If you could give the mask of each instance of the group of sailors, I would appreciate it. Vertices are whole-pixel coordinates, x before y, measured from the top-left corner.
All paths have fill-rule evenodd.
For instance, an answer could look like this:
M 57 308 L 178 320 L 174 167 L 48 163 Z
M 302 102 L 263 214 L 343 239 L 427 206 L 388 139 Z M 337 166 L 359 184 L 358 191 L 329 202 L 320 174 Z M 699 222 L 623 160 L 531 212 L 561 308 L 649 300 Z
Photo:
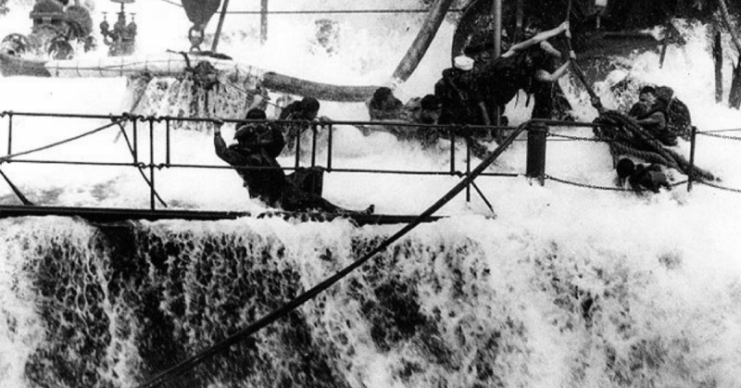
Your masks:
M 573 120 L 569 115 L 570 107 L 557 82 L 567 71 L 572 60 L 577 59 L 573 51 L 564 56 L 547 41 L 561 34 L 570 39 L 569 23 L 565 22 L 550 30 L 542 31 L 538 20 L 532 19 L 525 25 L 523 41 L 512 45 L 498 58 L 492 59 L 485 45 L 467 47 L 462 55 L 455 57 L 451 68 L 443 70 L 441 78 L 434 84 L 434 92 L 402 103 L 388 87 L 380 87 L 366 103 L 370 119 L 380 123 L 371 130 L 384 130 L 404 141 L 419 141 L 424 148 L 432 145 L 452 131 L 477 126 L 508 125 L 503 109 L 521 90 L 534 97 L 533 118 Z M 329 213 L 370 214 L 374 210 L 372 205 L 364 211 L 351 211 L 338 207 L 321 197 L 321 171 L 300 171 L 288 176 L 281 170 L 276 158 L 293 144 L 318 116 L 320 102 L 312 97 L 306 97 L 283 108 L 277 119 L 294 121 L 286 125 L 272 125 L 267 122 L 247 124 L 238 129 L 235 136 L 236 143 L 228 147 L 221 136 L 221 122 L 217 120 L 214 141 L 216 155 L 236 168 L 252 198 L 258 198 L 269 206 L 290 211 L 316 210 Z M 684 104 L 674 98 L 672 89 L 647 86 L 639 90 L 639 100 L 628 113 L 653 136 L 667 146 L 677 146 L 677 135 L 685 136 L 689 127 L 689 112 Z M 670 187 L 661 167 L 653 165 L 644 165 L 625 157 L 615 164 L 620 184 L 629 186 L 637 191 L 654 191 Z M 682 128 L 669 128 L 670 114 L 678 109 L 684 119 Z M 245 118 L 255 120 L 266 120 L 265 111 L 253 107 Z M 474 130 L 459 135 L 470 140 L 478 135 Z M 482 136 L 492 142 L 494 134 L 490 131 Z M 554 65 L 554 60 L 561 60 L 561 65 Z M 673 110 L 668 109 L 674 101 Z
M 453 59 L 452 67 L 444 70 L 440 79 L 434 84 L 434 93 L 412 99 L 404 104 L 395 97 L 389 88 L 379 88 L 368 103 L 370 120 L 385 122 L 387 130 L 403 140 L 414 139 L 421 141 L 423 145 L 432 144 L 445 133 L 436 128 L 395 127 L 387 125 L 395 121 L 414 124 L 433 124 L 449 126 L 477 126 L 508 125 L 507 117 L 503 116 L 505 107 L 521 90 L 534 97 L 535 102 L 532 113 L 533 118 L 568 119 L 569 105 L 557 83 L 558 79 L 565 75 L 571 60 L 577 58 L 572 50 L 566 58 L 547 41 L 562 34 L 570 37 L 569 23 L 565 22 L 552 30 L 542 31 L 538 19 L 530 19 L 524 28 L 525 40 L 511 46 L 500 56 L 492 61 L 487 45 L 471 45 L 465 49 L 463 54 Z M 482 137 L 491 139 L 492 133 L 479 133 Z M 562 64 L 555 66 L 554 60 L 563 60 Z M 463 133 L 466 137 L 472 133 Z

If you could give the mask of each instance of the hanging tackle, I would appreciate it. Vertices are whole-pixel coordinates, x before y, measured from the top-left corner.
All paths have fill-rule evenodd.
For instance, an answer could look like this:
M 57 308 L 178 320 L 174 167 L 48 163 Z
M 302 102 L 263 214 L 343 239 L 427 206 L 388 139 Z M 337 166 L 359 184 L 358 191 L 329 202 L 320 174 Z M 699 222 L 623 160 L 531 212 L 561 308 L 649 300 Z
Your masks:
M 182 0 L 182 3 L 188 18 L 193 24 L 188 31 L 188 38 L 191 44 L 190 51 L 202 51 L 201 46 L 203 44 L 205 37 L 205 29 L 210 19 L 216 12 L 221 4 L 221 0 Z

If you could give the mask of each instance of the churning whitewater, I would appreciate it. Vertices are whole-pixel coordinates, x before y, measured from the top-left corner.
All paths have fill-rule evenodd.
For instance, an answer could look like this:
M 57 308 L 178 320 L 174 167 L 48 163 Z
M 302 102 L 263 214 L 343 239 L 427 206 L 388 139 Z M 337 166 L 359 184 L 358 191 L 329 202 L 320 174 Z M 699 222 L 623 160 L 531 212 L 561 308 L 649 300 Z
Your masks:
M 518 140 L 486 171 L 521 174 L 516 177 L 479 177 L 476 182 L 496 213 L 474 192 L 469 203 L 461 193 L 438 213 L 446 218 L 420 226 L 351 275 L 279 321 L 167 384 L 171 387 L 530 387 L 686 387 L 729 388 L 741 385 L 741 213 L 741 194 L 698 184 L 688 193 L 685 184 L 649 197 L 546 181 L 544 187 L 524 177 L 526 144 Z M 12 388 L 51 387 L 134 387 L 256 321 L 366 254 L 403 225 L 358 227 L 348 220 L 304 222 L 274 218 L 205 222 L 172 221 L 93 224 L 73 217 L 27 217 L 0 220 L 0 386 Z M 340 29 L 333 51 L 319 50 L 313 36 L 317 15 L 275 15 L 266 45 L 260 46 L 258 16 L 236 15 L 227 20 L 220 50 L 249 65 L 323 82 L 341 84 L 385 84 L 414 37 L 423 17 L 415 14 L 332 15 Z M 607 108 L 625 108 L 643 82 L 670 86 L 689 107 L 700 131 L 735 129 L 741 114 L 714 101 L 712 60 L 705 25 L 674 20 L 687 42 L 683 47 L 670 46 L 662 69 L 656 52 L 614 59 L 625 66 L 606 75 L 596 88 Z M 147 208 L 150 190 L 137 169 L 121 166 L 65 166 L 13 162 L 1 166 L 28 198 L 39 205 Z M 131 85 L 125 78 L 0 78 L 0 111 L 117 115 L 130 107 Z M 375 204 L 378 214 L 420 214 L 461 179 L 457 177 L 332 172 L 325 176 L 325 197 L 349 209 Z M 450 169 L 450 143 L 427 149 L 380 132 L 365 136 L 352 126 L 339 126 L 335 132 L 334 168 L 445 171 Z M 264 211 L 263 205 L 250 201 L 239 177 L 228 169 L 179 168 L 157 171 L 157 192 L 172 209 Z M 586 141 L 548 141 L 547 175 L 596 187 L 613 187 L 614 171 L 606 144 Z M 182 9 L 162 0 L 133 3 L 141 39 L 138 49 L 145 53 L 187 49 L 187 23 Z M 220 165 L 208 128 L 182 127 L 172 132 L 167 156 L 162 122 L 156 124 L 153 137 L 138 138 L 142 151 L 156 143 L 152 163 Z M 12 151 L 33 149 L 106 125 L 110 120 L 37 117 L 13 117 Z M 31 160 L 128 163 L 132 154 L 117 127 L 27 157 Z M 719 176 L 723 187 L 741 188 L 740 143 L 728 138 L 698 136 L 696 162 Z M 448 67 L 452 24 L 445 22 L 413 77 L 396 89 L 402 100 L 430 93 L 443 68 Z M 597 116 L 578 82 L 568 77 L 561 81 L 580 121 L 590 122 Z M 29 2 L 18 0 L 0 21 L 0 35 L 28 29 Z M 323 103 L 321 113 L 335 120 L 368 120 L 363 103 Z M 348 8 L 342 1 L 300 2 L 272 0 L 276 9 Z M 155 90 L 145 94 L 148 106 L 175 110 L 180 102 Z M 514 125 L 525 121 L 529 109 L 522 98 L 508 106 Z M 360 3 L 352 7 L 415 8 L 416 0 Z M 0 150 L 9 149 L 8 115 L 0 119 Z M 592 129 L 552 128 L 553 133 L 590 138 Z M 19 204 L 11 188 L 0 183 L 0 204 Z M 113 3 L 94 1 L 95 14 L 116 11 Z M 627 91 L 616 95 L 610 86 L 629 79 Z M 454 162 L 462 169 L 466 161 L 461 143 Z M 726 59 L 726 79 L 730 79 L 731 56 Z M 226 125 L 225 138 L 234 134 L 233 125 Z M 681 144 L 682 153 L 689 156 L 689 144 Z M 326 161 L 326 147 L 316 159 Z

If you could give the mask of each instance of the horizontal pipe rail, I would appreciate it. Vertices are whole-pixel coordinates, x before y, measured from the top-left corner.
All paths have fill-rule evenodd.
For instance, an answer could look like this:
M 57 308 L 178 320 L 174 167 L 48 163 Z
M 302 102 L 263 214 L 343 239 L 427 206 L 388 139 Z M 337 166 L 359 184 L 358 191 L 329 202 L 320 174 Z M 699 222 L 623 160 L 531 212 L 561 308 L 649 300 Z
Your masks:
M 48 160 L 41 160 L 19 159 L 12 159 L 7 162 L 8 163 L 42 164 L 65 165 L 95 166 L 108 167 L 147 167 L 149 166 L 140 163 L 124 162 L 117 163 L 115 162 L 100 162 L 78 161 L 70 161 Z
M 114 115 L 1 111 L 0 117 L 8 116 L 8 155 L 0 157 L 0 163 L 12 163 L 112 167 L 133 167 L 141 170 L 145 168 L 150 169 L 150 178 L 145 177 L 154 196 L 163 204 L 152 183 L 155 169 L 172 168 L 210 169 L 217 170 L 246 170 L 251 171 L 268 170 L 296 171 L 307 167 L 301 165 L 302 158 L 298 156 L 301 152 L 299 136 L 296 145 L 297 153 L 295 163 L 290 167 L 262 167 L 171 163 L 170 125 L 172 121 L 197 123 L 214 122 L 212 118 L 195 117 L 151 116 L 136 115 L 125 113 Z M 318 150 L 316 145 L 317 134 L 321 132 L 328 133 L 326 154 L 326 167 L 320 166 L 328 172 L 431 176 L 454 176 L 465 177 L 469 175 L 468 171 L 459 171 L 455 166 L 455 146 L 451 146 L 449 167 L 444 171 L 380 169 L 346 168 L 337 168 L 333 166 L 333 131 L 338 125 L 351 126 L 363 131 L 384 131 L 378 127 L 410 127 L 422 129 L 437 129 L 448 134 L 442 138 L 453 143 L 458 139 L 465 139 L 470 135 L 484 131 L 489 134 L 492 129 L 501 129 L 514 130 L 516 127 L 500 126 L 481 126 L 477 125 L 461 126 L 419 124 L 402 122 L 343 120 L 313 121 L 223 119 L 222 122 L 240 124 L 255 124 L 266 123 L 278 126 L 287 126 L 313 128 L 312 146 L 305 153 L 311 153 L 311 166 L 316 167 Z M 123 123 L 128 121 L 132 123 L 133 145 L 127 137 L 127 143 L 134 158 L 133 162 L 108 162 L 71 160 L 17 159 L 17 157 L 54 147 L 98 132 L 118 124 L 126 137 Z M 18 134 L 18 129 L 14 127 L 13 117 L 26 117 L 109 120 L 109 123 L 96 129 L 53 144 L 27 151 L 11 154 L 14 133 Z M 139 161 L 137 157 L 138 151 L 138 122 L 148 122 L 150 133 L 150 163 L 146 164 Z M 602 124 L 540 119 L 533 119 L 531 123 L 538 123 L 554 127 L 579 128 L 595 128 L 609 126 Z M 165 136 L 165 163 L 154 163 L 154 135 L 157 130 Z M 568 135 L 549 134 L 563 139 L 549 139 L 549 141 L 593 141 L 598 139 L 584 137 L 580 138 Z M 521 173 L 484 172 L 479 175 L 486 177 L 520 177 Z M 738 129 L 697 131 L 697 135 L 704 134 L 711 136 L 717 133 L 738 131 Z M 519 131 L 526 131 L 530 128 L 518 127 Z M 467 154 L 471 144 L 466 142 Z M 512 139 L 512 141 L 525 141 L 525 139 Z

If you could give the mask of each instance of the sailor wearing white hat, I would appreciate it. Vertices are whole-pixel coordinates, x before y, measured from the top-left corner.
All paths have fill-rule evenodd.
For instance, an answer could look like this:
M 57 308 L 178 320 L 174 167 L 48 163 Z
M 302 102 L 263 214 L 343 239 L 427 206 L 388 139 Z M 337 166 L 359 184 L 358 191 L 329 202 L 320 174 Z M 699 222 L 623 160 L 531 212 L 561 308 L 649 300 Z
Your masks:
M 469 71 L 473 69 L 474 63 L 474 59 L 464 55 L 461 55 L 454 58 L 454 67 L 461 70 L 465 71 Z

